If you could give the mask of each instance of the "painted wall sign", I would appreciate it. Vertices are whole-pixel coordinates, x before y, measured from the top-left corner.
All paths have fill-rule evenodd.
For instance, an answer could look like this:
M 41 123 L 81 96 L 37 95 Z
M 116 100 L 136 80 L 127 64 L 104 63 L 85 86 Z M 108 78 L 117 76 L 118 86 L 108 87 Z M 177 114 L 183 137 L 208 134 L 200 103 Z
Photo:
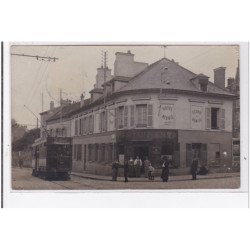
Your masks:
M 159 113 L 158 115 L 160 119 L 158 120 L 160 120 L 160 124 L 164 126 L 173 126 L 174 122 L 174 105 L 172 104 L 161 104 L 159 108 Z
M 203 112 L 203 108 L 200 106 L 191 105 L 191 128 L 196 129 L 202 129 Z

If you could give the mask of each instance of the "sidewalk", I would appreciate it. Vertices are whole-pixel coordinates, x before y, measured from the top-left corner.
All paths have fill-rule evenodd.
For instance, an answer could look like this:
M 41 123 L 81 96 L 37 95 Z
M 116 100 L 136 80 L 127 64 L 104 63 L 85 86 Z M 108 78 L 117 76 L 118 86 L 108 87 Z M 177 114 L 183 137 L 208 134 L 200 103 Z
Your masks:
M 197 180 L 208 179 L 219 179 L 236 177 L 240 177 L 240 173 L 239 172 L 237 173 L 213 173 L 205 175 L 197 175 Z M 111 181 L 112 177 L 110 176 L 95 175 L 87 173 L 70 172 L 72 176 L 76 176 L 82 178 L 94 180 L 103 181 Z M 139 178 L 135 178 L 133 177 L 129 178 L 129 181 L 134 182 L 160 182 L 162 181 L 160 177 L 155 177 L 154 181 L 151 181 L 146 178 L 143 176 Z M 191 175 L 182 175 L 178 176 L 169 176 L 169 181 L 187 181 L 191 180 Z M 124 181 L 124 177 L 119 177 L 118 176 L 117 181 Z

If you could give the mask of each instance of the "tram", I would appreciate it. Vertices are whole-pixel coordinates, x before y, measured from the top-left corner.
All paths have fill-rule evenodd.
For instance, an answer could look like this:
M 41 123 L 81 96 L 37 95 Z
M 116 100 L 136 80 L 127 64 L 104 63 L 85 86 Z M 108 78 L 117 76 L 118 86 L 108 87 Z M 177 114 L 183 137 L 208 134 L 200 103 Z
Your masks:
M 43 139 L 39 139 L 34 142 L 32 146 L 32 175 L 38 177 L 45 179 L 57 179 L 70 180 L 70 173 L 72 169 L 72 147 L 71 138 L 67 137 L 47 137 Z

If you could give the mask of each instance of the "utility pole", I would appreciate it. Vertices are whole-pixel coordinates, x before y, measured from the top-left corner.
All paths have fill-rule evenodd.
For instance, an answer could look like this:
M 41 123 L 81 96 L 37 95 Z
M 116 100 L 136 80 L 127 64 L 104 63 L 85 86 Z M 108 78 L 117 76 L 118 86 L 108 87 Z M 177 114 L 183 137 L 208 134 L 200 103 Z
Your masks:
M 41 94 L 42 102 L 42 113 L 44 109 L 44 104 L 43 93 Z
M 163 45 L 164 51 L 164 58 L 166 58 L 166 53 L 167 45 Z

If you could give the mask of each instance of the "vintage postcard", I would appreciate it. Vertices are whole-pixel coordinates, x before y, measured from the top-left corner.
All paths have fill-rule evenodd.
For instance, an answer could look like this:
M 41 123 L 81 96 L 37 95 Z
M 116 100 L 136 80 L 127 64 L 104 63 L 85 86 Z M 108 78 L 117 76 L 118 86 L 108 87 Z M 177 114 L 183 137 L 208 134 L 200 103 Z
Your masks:
M 13 191 L 28 190 L 164 190 L 237 189 L 241 188 L 240 139 L 240 73 L 241 69 L 240 46 L 236 44 L 207 44 L 109 45 L 48 44 L 14 44 L 10 48 L 11 102 L 11 185 Z

